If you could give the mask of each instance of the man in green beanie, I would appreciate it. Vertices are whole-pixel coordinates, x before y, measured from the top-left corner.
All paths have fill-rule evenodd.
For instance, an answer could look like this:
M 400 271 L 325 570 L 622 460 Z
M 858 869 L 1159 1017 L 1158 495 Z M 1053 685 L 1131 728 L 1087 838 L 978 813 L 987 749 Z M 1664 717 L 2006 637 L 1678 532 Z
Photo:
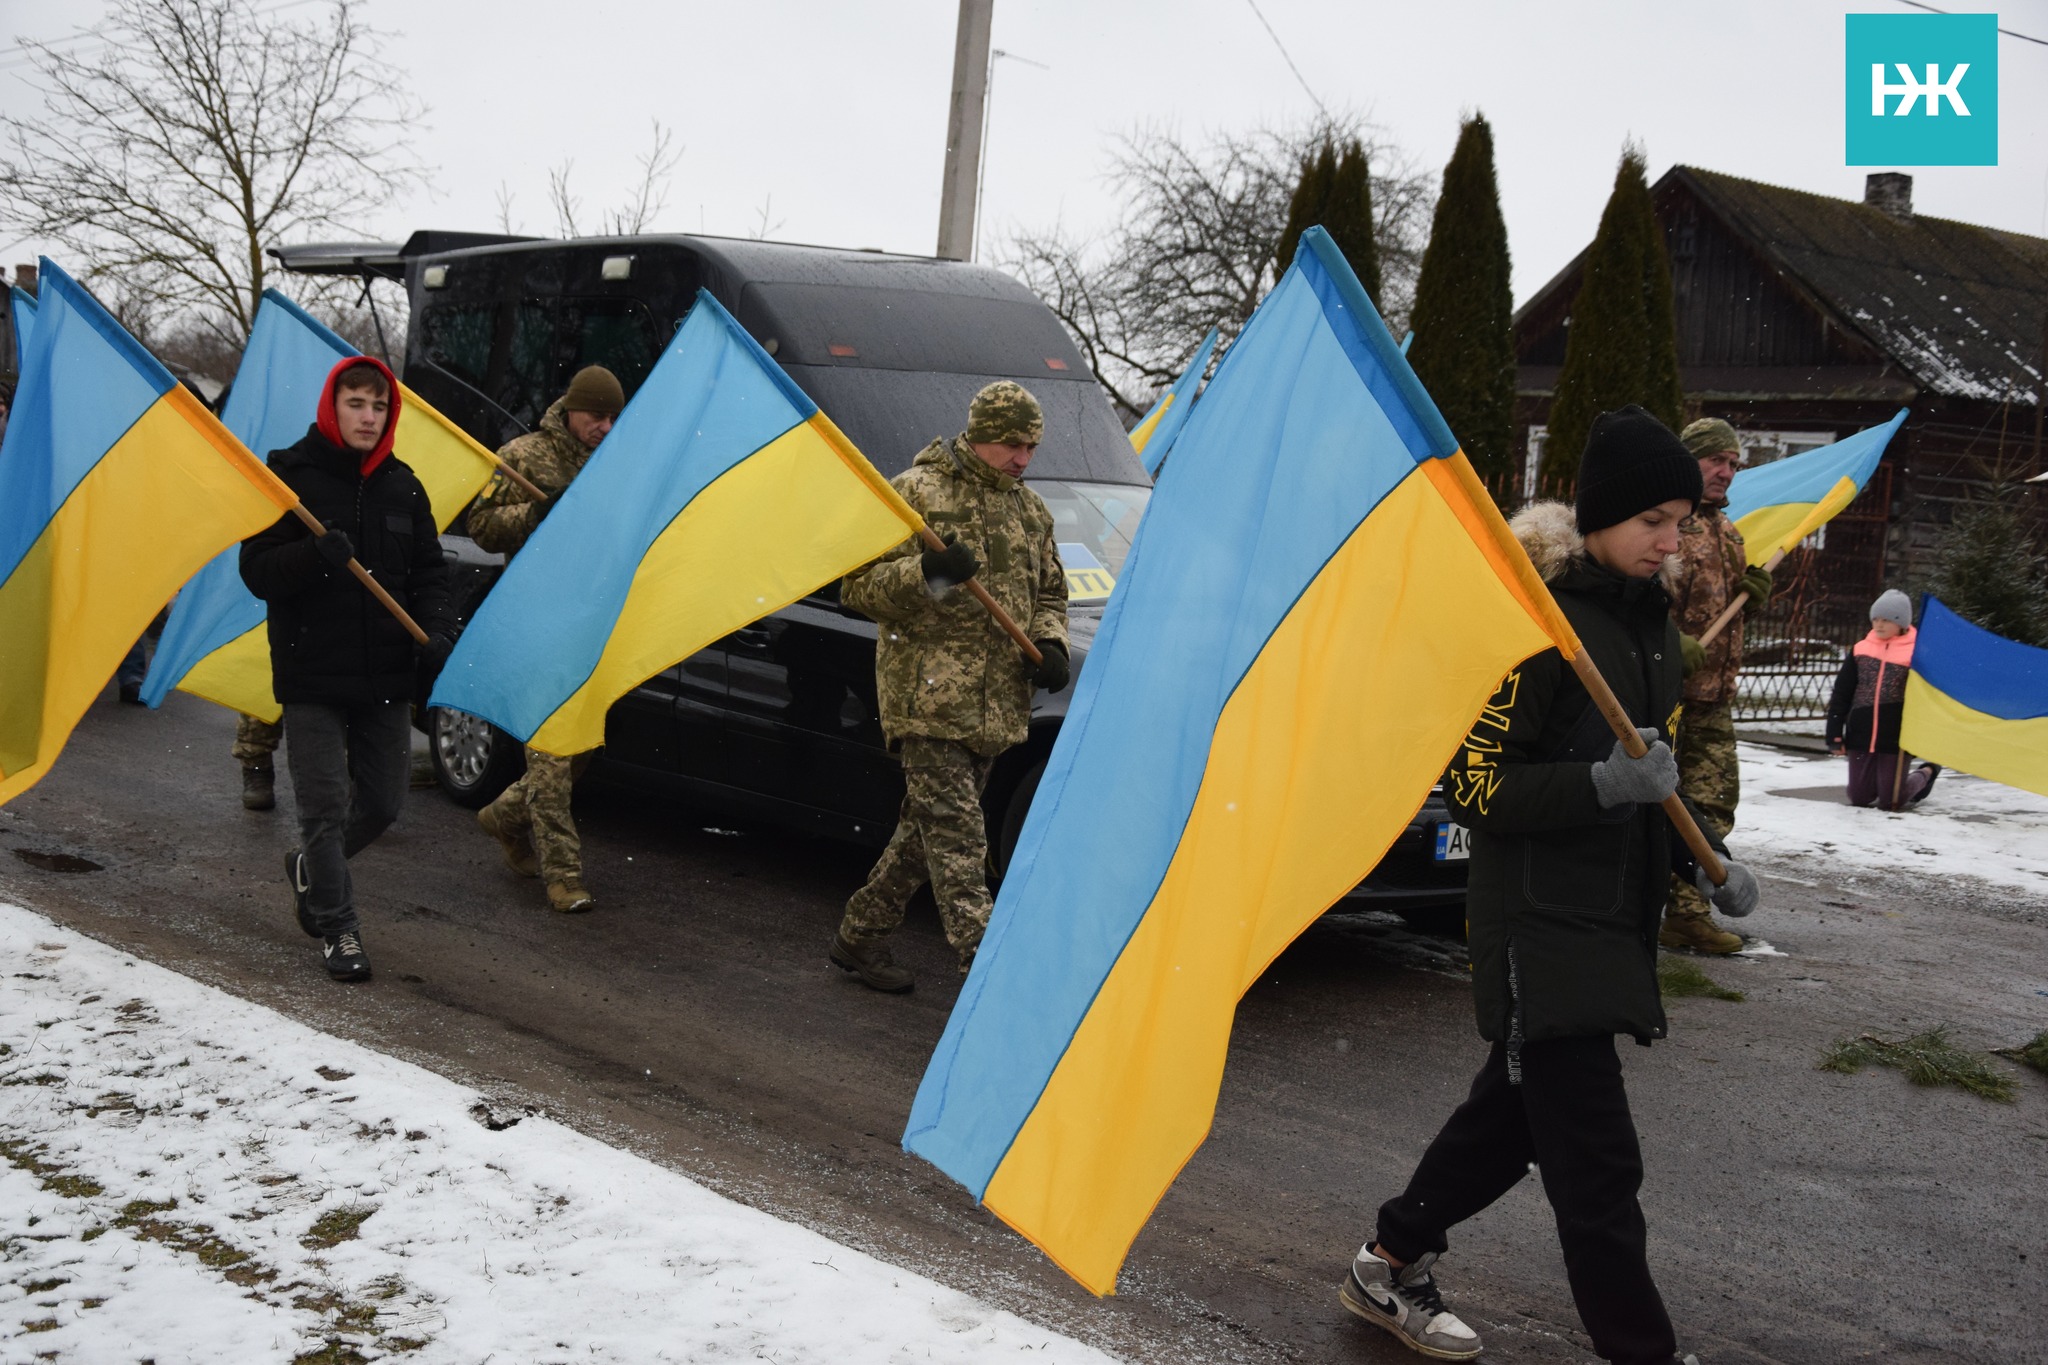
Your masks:
M 1732 711 L 1743 650 L 1743 619 L 1740 615 L 1702 651 L 1697 641 L 1737 595 L 1748 594 L 1748 611 L 1761 609 L 1773 590 L 1770 572 L 1748 565 L 1743 537 L 1725 515 L 1729 485 L 1741 465 L 1740 442 L 1732 425 L 1718 418 L 1703 418 L 1684 427 L 1679 440 L 1699 464 L 1704 490 L 1698 513 L 1682 530 L 1673 591 L 1673 610 L 1688 661 L 1676 750 L 1683 792 L 1715 836 L 1725 838 L 1732 828 L 1739 792 L 1739 768 Z M 1663 946 L 1719 955 L 1741 951 L 1743 939 L 1715 922 L 1706 901 L 1692 885 L 1675 878 L 1659 941 Z
M 935 552 L 915 536 L 843 580 L 842 603 L 880 624 L 875 671 L 883 731 L 902 762 L 907 790 L 897 827 L 868 881 L 851 899 L 828 957 L 874 990 L 901 992 L 913 988 L 912 974 L 894 963 L 884 939 L 902 920 L 910 895 L 929 880 L 946 935 L 966 971 L 990 917 L 985 821 L 979 800 L 997 756 L 1026 739 L 1034 692 L 1059 692 L 1069 681 L 1066 584 L 1048 507 L 1020 480 L 1043 435 L 1042 409 L 1034 397 L 1014 381 L 997 381 L 975 395 L 961 436 L 932 441 L 892 483 L 947 545 Z M 1034 667 L 963 584 L 972 578 L 1026 630 L 1044 659 Z
M 609 369 L 589 365 L 575 374 L 566 393 L 546 410 L 536 430 L 513 440 L 499 451 L 500 459 L 547 495 L 538 501 L 501 471 L 494 475 L 467 518 L 470 533 L 482 549 L 515 556 L 609 433 L 626 400 L 619 380 Z M 579 837 L 570 811 L 573 783 L 589 765 L 590 753 L 565 758 L 528 748 L 525 775 L 477 815 L 480 827 L 498 842 L 509 866 L 521 876 L 542 878 L 550 907 L 567 914 L 593 909 L 595 900 L 583 885 Z

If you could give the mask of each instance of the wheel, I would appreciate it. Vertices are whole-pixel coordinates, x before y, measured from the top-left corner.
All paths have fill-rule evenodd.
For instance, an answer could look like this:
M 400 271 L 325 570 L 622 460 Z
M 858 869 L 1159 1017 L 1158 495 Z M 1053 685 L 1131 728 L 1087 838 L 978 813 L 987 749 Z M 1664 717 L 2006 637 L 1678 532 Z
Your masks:
M 998 883 L 1006 874 L 1020 837 L 1033 797 L 1046 769 L 1046 760 L 1040 760 L 1021 777 L 1012 792 L 1004 811 L 992 852 L 993 869 Z
M 442 789 L 457 805 L 476 810 L 487 804 L 518 778 L 524 767 L 523 748 L 516 739 L 479 717 L 439 706 L 432 711 L 428 731 L 435 775 Z

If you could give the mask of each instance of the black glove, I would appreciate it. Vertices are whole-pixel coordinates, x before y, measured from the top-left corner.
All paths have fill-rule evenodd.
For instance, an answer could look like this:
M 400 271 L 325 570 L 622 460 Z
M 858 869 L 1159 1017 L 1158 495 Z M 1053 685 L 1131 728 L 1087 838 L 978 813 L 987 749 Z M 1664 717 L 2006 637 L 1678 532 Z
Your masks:
M 1770 571 L 1762 566 L 1751 566 L 1745 570 L 1738 582 L 1738 589 L 1751 597 L 1751 610 L 1761 610 L 1768 602 L 1773 590 L 1774 580 Z
M 456 644 L 456 637 L 444 631 L 434 631 L 429 637 L 427 644 L 421 648 L 420 668 L 431 677 L 437 677 L 449 658 Z
M 1680 650 L 1683 662 L 1683 676 L 1689 679 L 1703 668 L 1706 662 L 1706 651 L 1697 638 L 1689 634 L 1680 633 Z
M 536 529 L 540 523 L 546 519 L 560 497 L 556 495 L 551 495 L 529 505 L 534 509 L 533 525 Z
M 353 545 L 346 533 L 339 530 L 330 529 L 314 539 L 314 546 L 323 559 L 334 568 L 341 569 L 353 558 Z
M 935 587 L 947 587 L 972 579 L 982 566 L 970 549 L 959 542 L 956 534 L 948 533 L 944 538 L 945 549 L 938 551 L 927 549 L 921 555 L 922 572 L 927 583 Z
M 1053 638 L 1033 641 L 1041 655 L 1041 661 L 1031 669 L 1031 680 L 1035 686 L 1049 693 L 1058 693 L 1066 687 L 1072 678 L 1068 647 Z

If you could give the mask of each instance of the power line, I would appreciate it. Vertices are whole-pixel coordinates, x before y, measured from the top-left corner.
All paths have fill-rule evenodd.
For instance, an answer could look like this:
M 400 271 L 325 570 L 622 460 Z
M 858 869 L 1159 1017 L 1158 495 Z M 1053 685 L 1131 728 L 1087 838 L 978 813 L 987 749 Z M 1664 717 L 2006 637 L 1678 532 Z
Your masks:
M 2001 27 L 1997 29 L 1998 33 L 2048 47 L 2048 39 L 2034 37 Z M 1936 8 L 1919 0 L 1897 0 L 1897 2 L 1928 12 L 1938 14 L 1948 14 L 1952 12 Z
M 1273 42 L 1304 91 L 1322 114 L 1328 119 L 1328 111 L 1308 83 L 1275 31 L 1260 10 L 1256 0 L 1246 1 Z

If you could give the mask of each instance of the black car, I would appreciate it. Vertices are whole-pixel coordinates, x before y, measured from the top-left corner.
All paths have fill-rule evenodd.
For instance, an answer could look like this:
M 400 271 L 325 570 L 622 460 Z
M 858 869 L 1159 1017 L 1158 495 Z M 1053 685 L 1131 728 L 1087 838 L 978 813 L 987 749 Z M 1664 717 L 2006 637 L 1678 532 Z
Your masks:
M 303 247 L 276 252 L 289 269 L 381 276 L 406 282 L 411 307 L 404 370 L 407 385 L 493 448 L 532 424 L 580 366 L 603 363 L 632 395 L 703 287 L 712 293 L 885 474 L 897 473 L 932 439 L 959 431 L 971 395 L 997 377 L 1020 380 L 1043 404 L 1047 428 L 1028 480 L 1053 511 L 1071 596 L 1072 660 L 1078 673 L 1151 492 L 1150 482 L 1086 364 L 1053 314 L 1016 280 L 986 267 L 917 257 L 696 236 L 611 238 L 561 243 L 422 232 L 404 246 Z M 884 749 L 874 682 L 875 624 L 839 606 L 836 582 L 653 677 L 612 706 L 601 765 L 608 775 L 709 806 L 875 846 L 889 838 L 903 791 L 899 767 Z M 1434 794 L 1353 900 L 1412 910 L 1463 906 L 1462 836 Z M 520 746 L 483 720 L 440 709 L 426 718 L 441 786 L 461 805 L 482 806 L 518 774 Z M 1036 698 L 1030 739 L 998 761 L 984 798 L 997 873 L 1006 866 L 1073 689 Z M 494 582 L 503 560 L 456 533 L 445 537 L 466 616 Z

